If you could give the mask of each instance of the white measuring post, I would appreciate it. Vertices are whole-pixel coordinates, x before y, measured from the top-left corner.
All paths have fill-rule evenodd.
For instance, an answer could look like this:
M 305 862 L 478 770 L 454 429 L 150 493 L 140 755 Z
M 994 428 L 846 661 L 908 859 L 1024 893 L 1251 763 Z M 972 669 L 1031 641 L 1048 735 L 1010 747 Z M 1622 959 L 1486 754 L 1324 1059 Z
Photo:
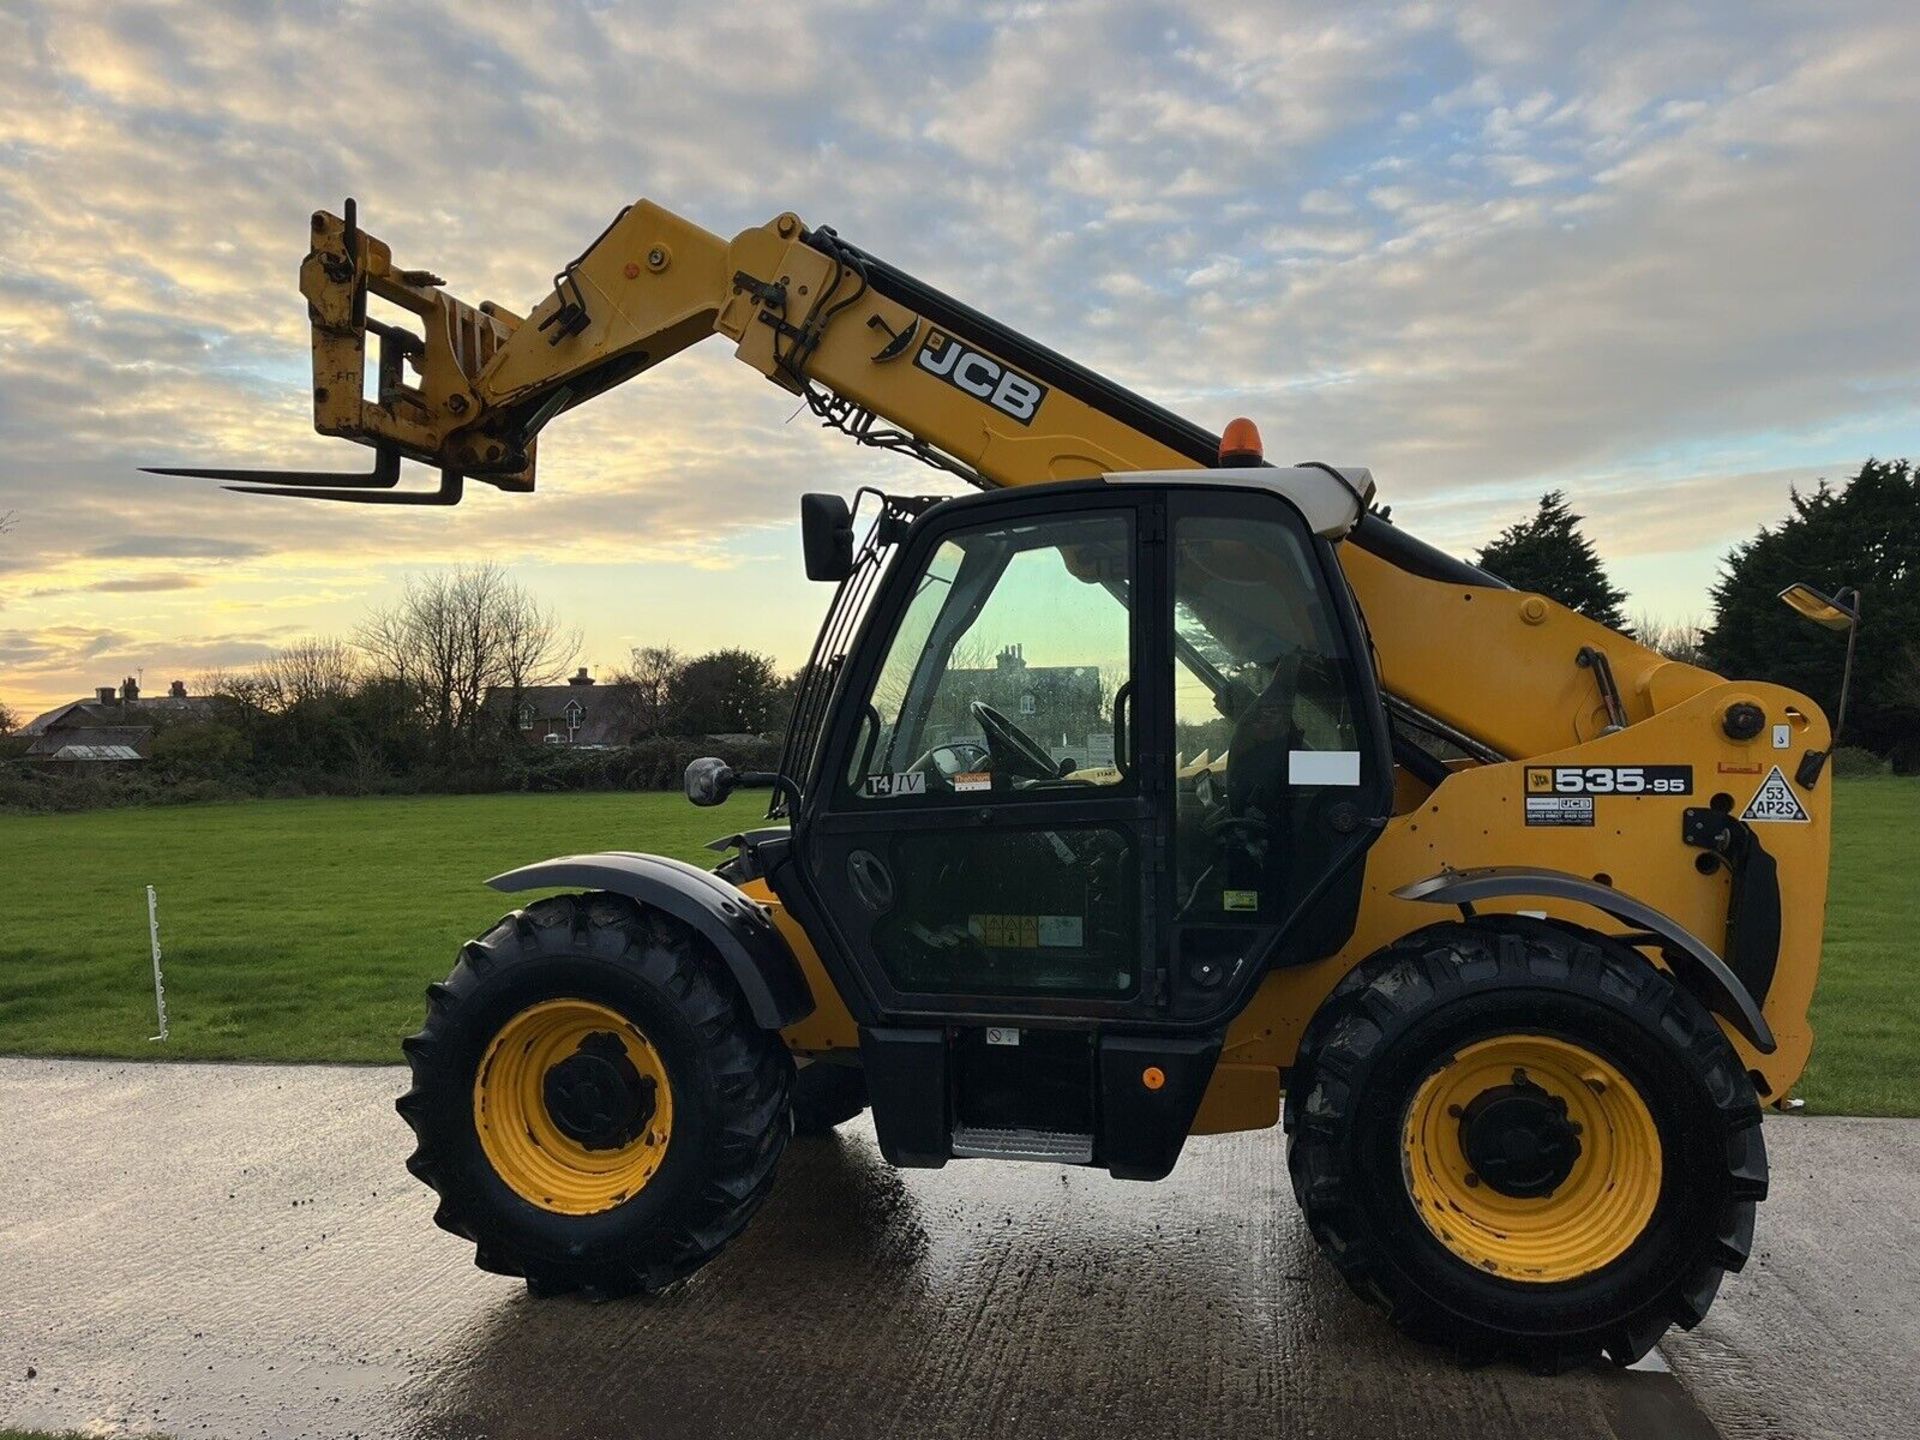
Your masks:
M 157 918 L 157 895 L 154 886 L 147 885 L 146 894 L 156 1007 L 159 1030 L 157 1035 L 149 1037 L 150 1041 L 163 1042 L 168 1039 L 168 1024 L 161 963 L 162 957 Z

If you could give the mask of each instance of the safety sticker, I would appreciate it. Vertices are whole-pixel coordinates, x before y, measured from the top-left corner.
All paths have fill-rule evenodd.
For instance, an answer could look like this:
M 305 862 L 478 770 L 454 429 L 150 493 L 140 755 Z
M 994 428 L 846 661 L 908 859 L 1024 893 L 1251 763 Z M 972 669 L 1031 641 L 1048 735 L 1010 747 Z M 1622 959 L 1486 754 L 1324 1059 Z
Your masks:
M 1084 922 L 1081 916 L 1054 916 L 1042 915 L 1037 918 L 1037 938 L 1040 946 L 1046 948 L 1078 948 L 1084 944 Z
M 1592 827 L 1595 823 L 1595 798 L 1591 795 L 1529 795 L 1525 797 L 1525 824 L 1530 827 Z
M 1684 765 L 1617 765 L 1613 766 L 1529 766 L 1524 775 L 1527 796 L 1552 795 L 1620 795 L 1627 796 L 1690 795 L 1693 791 L 1693 767 Z
M 1776 764 L 1741 814 L 1741 819 L 1750 822 L 1773 823 L 1810 823 L 1810 815 L 1798 798 L 1781 769 Z
M 1229 911 L 1257 911 L 1259 907 L 1259 896 L 1257 891 L 1249 890 L 1229 890 L 1222 891 L 1222 908 Z
M 1000 949 L 1079 948 L 1084 944 L 1084 920 L 1081 916 L 984 914 L 969 916 L 968 928 L 971 935 L 983 945 Z
M 926 776 L 924 772 L 910 772 L 870 775 L 865 778 L 864 793 L 868 798 L 897 798 L 903 796 L 924 795 L 926 791 Z
M 957 792 L 987 791 L 991 789 L 991 773 L 983 771 L 957 773 L 952 778 L 952 788 Z
M 1772 744 L 1775 749 L 1789 749 L 1792 742 L 1791 728 L 1789 724 L 1777 723 L 1772 726 Z

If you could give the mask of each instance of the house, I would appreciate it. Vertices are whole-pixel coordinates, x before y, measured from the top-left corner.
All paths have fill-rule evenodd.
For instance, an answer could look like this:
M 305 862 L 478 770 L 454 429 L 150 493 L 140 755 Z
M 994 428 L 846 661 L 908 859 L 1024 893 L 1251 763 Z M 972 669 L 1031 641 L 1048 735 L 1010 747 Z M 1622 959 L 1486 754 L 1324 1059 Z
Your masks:
M 525 687 L 516 694 L 506 687 L 492 687 L 485 700 L 487 710 L 509 721 L 514 731 L 530 744 L 612 747 L 626 743 L 629 718 L 614 688 L 598 686 L 584 665 L 565 684 Z
M 1079 766 L 1113 763 L 1113 734 L 1099 669 L 1095 666 L 1029 666 L 1021 644 L 1005 646 L 996 656 L 993 668 L 953 668 L 946 672 L 925 733 L 931 745 L 965 740 L 982 745 L 985 739 L 967 707 L 973 699 L 985 700 L 1046 746 L 1056 761 L 1073 758 Z
M 128 763 L 150 759 L 154 725 L 177 720 L 218 718 L 232 703 L 219 697 L 190 697 L 184 681 L 175 680 L 163 696 L 142 697 L 137 679 L 128 676 L 119 687 L 99 686 L 93 698 L 73 701 L 35 717 L 19 732 L 32 738 L 25 756 L 30 760 L 47 763 Z

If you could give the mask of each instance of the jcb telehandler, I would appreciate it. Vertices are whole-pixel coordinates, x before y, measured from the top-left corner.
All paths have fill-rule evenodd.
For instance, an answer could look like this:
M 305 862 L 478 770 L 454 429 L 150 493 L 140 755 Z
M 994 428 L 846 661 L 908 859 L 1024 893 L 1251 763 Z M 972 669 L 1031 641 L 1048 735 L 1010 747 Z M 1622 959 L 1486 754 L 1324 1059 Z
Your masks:
M 272 493 L 360 503 L 454 503 L 466 478 L 532 491 L 536 436 L 552 418 L 712 334 L 854 441 L 902 451 L 985 491 L 948 500 L 873 494 L 802 497 L 806 572 L 837 586 L 801 685 L 777 774 L 696 761 L 686 780 L 694 804 L 769 786 L 773 826 L 728 837 L 716 870 L 629 851 L 563 857 L 494 877 L 500 891 L 547 892 L 466 945 L 405 1048 L 414 1081 L 398 1107 L 419 1138 L 409 1169 L 440 1193 L 439 1225 L 474 1242 L 478 1264 L 543 1290 L 650 1291 L 692 1273 L 740 1231 L 767 1194 L 789 1134 L 870 1111 L 882 1153 L 903 1167 L 982 1157 L 1099 1167 L 1128 1180 L 1165 1177 L 1190 1136 L 1269 1127 L 1284 1118 L 1295 1194 L 1329 1260 L 1408 1332 L 1468 1356 L 1509 1355 L 1541 1367 L 1641 1357 L 1672 1322 L 1692 1326 L 1748 1252 L 1767 1179 L 1760 1106 L 1782 1099 L 1805 1065 L 1828 865 L 1827 721 L 1805 696 L 1695 669 L 1435 550 L 1390 523 L 1365 468 L 1266 464 L 1245 420 L 1214 436 L 789 213 L 726 241 L 644 200 L 622 211 L 528 316 L 461 302 L 358 228 L 353 205 L 315 216 L 300 286 L 311 308 L 316 428 L 374 447 L 367 474 L 196 471 Z M 439 468 L 437 491 L 398 489 L 403 458 Z M 368 296 L 413 315 L 417 327 L 369 317 Z

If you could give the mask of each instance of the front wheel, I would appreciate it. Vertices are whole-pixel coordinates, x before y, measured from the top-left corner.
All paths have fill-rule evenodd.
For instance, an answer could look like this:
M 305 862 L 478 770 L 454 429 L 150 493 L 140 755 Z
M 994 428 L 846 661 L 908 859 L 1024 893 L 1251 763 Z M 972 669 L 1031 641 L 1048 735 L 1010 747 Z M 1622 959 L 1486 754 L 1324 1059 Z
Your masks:
M 792 1063 L 777 1037 L 759 1029 L 723 966 L 692 929 L 620 896 L 597 893 L 540 900 L 465 947 L 447 982 L 429 987 L 426 1025 L 404 1043 L 414 1083 L 396 1105 L 420 1141 L 407 1167 L 442 1196 L 435 1223 L 474 1242 L 480 1268 L 525 1277 L 536 1291 L 584 1290 L 605 1296 L 657 1289 L 698 1269 L 741 1229 L 765 1198 L 786 1139 Z
M 1767 1176 L 1757 1097 L 1731 1046 L 1702 1005 L 1627 946 L 1591 931 L 1524 918 L 1488 917 L 1421 930 L 1355 969 L 1309 1026 L 1287 1103 L 1292 1183 L 1316 1239 L 1359 1294 L 1386 1309 L 1400 1328 L 1470 1359 L 1509 1357 L 1549 1371 L 1603 1357 L 1623 1366 L 1642 1357 L 1673 1322 L 1689 1328 L 1703 1317 L 1724 1273 L 1743 1266 Z

